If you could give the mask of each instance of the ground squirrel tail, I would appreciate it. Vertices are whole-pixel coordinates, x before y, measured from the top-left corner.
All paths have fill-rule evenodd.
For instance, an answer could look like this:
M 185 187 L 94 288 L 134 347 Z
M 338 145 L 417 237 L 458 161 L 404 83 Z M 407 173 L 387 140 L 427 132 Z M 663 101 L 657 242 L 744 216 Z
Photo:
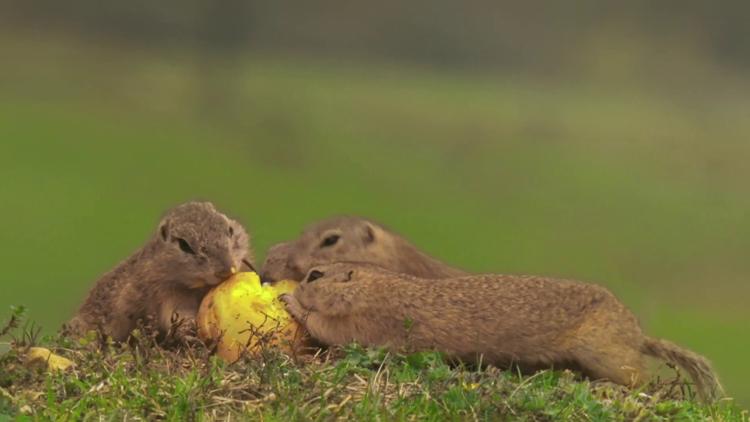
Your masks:
M 703 399 L 707 401 L 713 401 L 725 394 L 723 388 L 719 382 L 718 378 L 707 359 L 700 355 L 666 340 L 651 338 L 647 337 L 642 348 L 642 352 L 650 356 L 656 357 L 675 364 L 687 372 L 695 384 L 698 392 Z

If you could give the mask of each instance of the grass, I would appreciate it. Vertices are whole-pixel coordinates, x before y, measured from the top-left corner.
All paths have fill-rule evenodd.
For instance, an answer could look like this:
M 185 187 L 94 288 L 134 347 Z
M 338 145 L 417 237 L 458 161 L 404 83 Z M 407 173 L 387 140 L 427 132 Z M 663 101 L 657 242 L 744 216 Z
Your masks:
M 558 420 L 691 420 L 748 421 L 748 413 L 730 402 L 703 405 L 693 400 L 689 387 L 678 382 L 652 384 L 637 391 L 606 383 L 579 380 L 572 372 L 547 371 L 525 376 L 491 367 L 469 368 L 449 365 L 439 353 L 421 353 L 405 356 L 353 345 L 309 356 L 291 357 L 267 348 L 257 357 L 246 356 L 236 363 L 228 364 L 214 356 L 202 345 L 164 349 L 151 338 L 143 335 L 127 346 L 91 340 L 74 341 L 60 336 L 50 336 L 40 339 L 28 325 L 24 327 L 22 310 L 17 309 L 2 333 L 13 340 L 0 350 L 0 420 L 19 419 L 56 420 L 129 419 L 206 420 L 235 418 L 258 420 L 522 420 L 535 421 Z M 76 362 L 76 368 L 64 373 L 26 366 L 23 358 L 26 348 L 39 343 Z
M 749 192 L 750 124 L 746 118 L 748 85 L 716 75 L 662 92 L 657 84 L 628 86 L 598 82 L 531 80 L 513 75 L 478 75 L 378 64 L 320 62 L 306 58 L 247 57 L 233 67 L 231 94 L 222 103 L 202 102 L 200 94 L 213 86 L 198 78 L 193 59 L 183 52 L 149 52 L 14 35 L 0 38 L 6 56 L 0 81 L 0 198 L 0 241 L 4 260 L 0 277 L 0 310 L 16 303 L 28 304 L 30 316 L 50 335 L 75 311 L 93 281 L 138 247 L 151 232 L 164 209 L 191 198 L 208 198 L 249 227 L 259 259 L 272 243 L 294 237 L 309 222 L 335 214 L 350 213 L 367 215 L 401 232 L 425 250 L 453 264 L 474 271 L 546 274 L 600 283 L 610 288 L 639 316 L 648 334 L 668 338 L 711 358 L 730 394 L 746 407 L 750 404 L 750 373 L 747 305 L 750 243 Z

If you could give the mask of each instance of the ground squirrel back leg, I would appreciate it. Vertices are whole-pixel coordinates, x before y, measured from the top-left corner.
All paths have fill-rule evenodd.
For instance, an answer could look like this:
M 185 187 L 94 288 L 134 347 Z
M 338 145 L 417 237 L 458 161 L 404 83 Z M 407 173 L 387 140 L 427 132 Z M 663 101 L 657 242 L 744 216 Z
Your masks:
M 645 375 L 645 370 L 644 361 L 640 352 L 634 350 L 628 346 L 618 345 L 613 345 L 612 349 L 594 349 L 586 347 L 577 349 L 574 353 L 575 359 L 584 374 L 593 380 L 607 380 L 618 384 L 630 386 L 637 386 L 643 383 Z
M 647 371 L 643 354 L 634 344 L 641 345 L 637 340 L 640 336 L 634 327 L 610 325 L 603 323 L 604 318 L 593 317 L 585 321 L 572 336 L 570 349 L 576 362 L 580 365 L 582 372 L 592 379 L 605 379 L 622 385 L 635 386 L 640 385 L 645 379 Z

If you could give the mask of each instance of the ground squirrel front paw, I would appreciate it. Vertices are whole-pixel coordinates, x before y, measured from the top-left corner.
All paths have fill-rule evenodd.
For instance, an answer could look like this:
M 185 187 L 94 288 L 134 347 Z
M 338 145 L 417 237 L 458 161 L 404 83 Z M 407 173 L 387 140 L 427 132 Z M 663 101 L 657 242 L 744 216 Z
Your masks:
M 165 344 L 182 345 L 191 345 L 199 343 L 200 341 L 197 337 L 197 323 L 195 319 L 191 317 L 181 318 L 177 313 L 173 313 L 170 326 L 165 331 L 165 337 L 164 335 Z
M 293 318 L 299 322 L 304 324 L 305 321 L 309 312 L 303 308 L 299 301 L 291 294 L 283 294 L 279 296 L 279 300 L 280 300 L 285 304 L 287 312 L 291 314 Z

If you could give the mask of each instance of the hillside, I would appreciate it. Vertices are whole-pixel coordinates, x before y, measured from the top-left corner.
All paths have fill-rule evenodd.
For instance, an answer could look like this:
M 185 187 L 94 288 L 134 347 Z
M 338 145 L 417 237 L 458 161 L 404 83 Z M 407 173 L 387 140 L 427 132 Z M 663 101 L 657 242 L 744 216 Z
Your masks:
M 0 421 L 26 416 L 46 420 L 86 420 L 103 417 L 121 419 L 211 420 L 215 419 L 304 420 L 492 420 L 503 418 L 534 421 L 553 420 L 691 420 L 748 421 L 748 413 L 728 402 L 706 405 L 696 403 L 688 386 L 679 382 L 656 382 L 635 392 L 607 383 L 582 381 L 570 372 L 545 371 L 526 376 L 490 367 L 469 368 L 449 365 L 438 353 L 423 353 L 405 356 L 351 346 L 312 356 L 291 357 L 269 348 L 256 358 L 247 356 L 231 366 L 214 357 L 201 345 L 166 350 L 142 334 L 133 344 L 120 346 L 91 340 L 74 343 L 64 337 L 37 339 L 34 329 L 21 329 L 23 313 L 16 312 L 0 329 L 0 333 L 14 339 L 11 343 L 0 343 Z M 76 362 L 77 366 L 63 373 L 53 373 L 24 364 L 25 349 L 39 342 Z

